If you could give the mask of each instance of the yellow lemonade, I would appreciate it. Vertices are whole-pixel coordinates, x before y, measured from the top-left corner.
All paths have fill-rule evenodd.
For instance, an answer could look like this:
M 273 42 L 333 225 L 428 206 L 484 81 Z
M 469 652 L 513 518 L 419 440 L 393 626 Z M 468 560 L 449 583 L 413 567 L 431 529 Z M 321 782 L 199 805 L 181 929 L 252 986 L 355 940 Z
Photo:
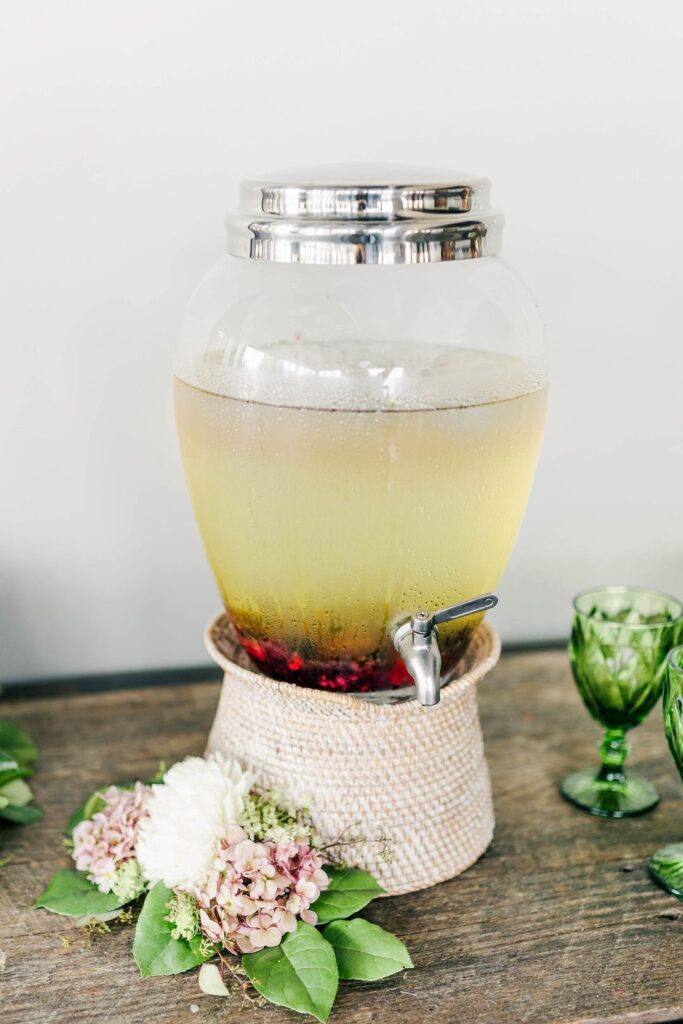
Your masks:
M 299 683 L 349 691 L 365 691 L 403 685 L 409 680 L 388 636 L 392 621 L 419 608 L 435 609 L 495 589 L 510 555 L 524 511 L 537 460 L 546 406 L 546 386 L 500 390 L 490 400 L 482 400 L 481 388 L 472 390 L 476 401 L 451 407 L 367 410 L 280 406 L 231 397 L 222 377 L 212 384 L 209 366 L 185 369 L 175 382 L 176 415 L 184 465 L 201 534 L 226 607 L 246 648 L 267 674 Z M 440 628 L 445 672 L 456 662 L 475 622 L 464 620 Z M 487 367 L 498 361 L 501 375 L 510 380 L 511 357 L 488 355 Z

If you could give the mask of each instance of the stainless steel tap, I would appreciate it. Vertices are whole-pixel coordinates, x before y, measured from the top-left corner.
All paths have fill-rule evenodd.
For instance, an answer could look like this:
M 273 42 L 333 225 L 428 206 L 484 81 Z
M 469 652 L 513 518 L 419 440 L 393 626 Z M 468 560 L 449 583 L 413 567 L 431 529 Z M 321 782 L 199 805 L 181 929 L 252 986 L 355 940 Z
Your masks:
M 433 612 L 418 610 L 412 616 L 399 620 L 394 626 L 391 633 L 393 642 L 415 684 L 417 701 L 425 707 L 439 704 L 441 683 L 441 656 L 438 640 L 438 624 L 483 612 L 496 606 L 498 599 L 496 595 L 490 593 Z

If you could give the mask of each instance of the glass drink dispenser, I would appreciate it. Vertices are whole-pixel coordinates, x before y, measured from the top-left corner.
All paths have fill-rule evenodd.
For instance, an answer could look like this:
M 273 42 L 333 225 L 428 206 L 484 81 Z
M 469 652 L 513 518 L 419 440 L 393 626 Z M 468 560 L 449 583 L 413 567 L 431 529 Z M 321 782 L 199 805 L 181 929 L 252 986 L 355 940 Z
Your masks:
M 364 167 L 281 175 L 242 184 L 239 214 L 227 218 L 228 252 L 199 286 L 190 304 L 175 368 L 175 405 L 183 462 L 200 531 L 226 609 L 243 647 L 265 675 L 308 687 L 385 697 L 416 682 L 422 703 L 437 702 L 439 681 L 452 675 L 506 565 L 520 525 L 535 469 L 547 406 L 544 331 L 535 305 L 525 286 L 500 257 L 503 217 L 490 208 L 488 181 L 467 175 Z M 482 595 L 480 602 L 436 617 L 432 613 Z

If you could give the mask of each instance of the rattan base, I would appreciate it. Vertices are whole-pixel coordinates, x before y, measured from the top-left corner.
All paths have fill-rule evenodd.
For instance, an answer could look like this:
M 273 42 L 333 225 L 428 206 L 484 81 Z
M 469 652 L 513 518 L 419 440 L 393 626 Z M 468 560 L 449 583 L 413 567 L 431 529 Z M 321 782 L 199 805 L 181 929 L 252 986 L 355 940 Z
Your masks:
M 483 622 L 473 636 L 456 677 L 443 689 L 440 705 L 425 709 L 414 701 L 386 705 L 363 702 L 349 695 L 307 689 L 257 673 L 236 640 L 225 614 L 220 616 L 207 627 L 205 645 L 225 674 L 219 704 L 209 738 L 207 752 L 218 751 L 254 769 L 260 784 L 280 790 L 289 799 L 307 806 L 324 845 L 361 837 L 363 841 L 337 847 L 334 854 L 347 864 L 368 869 L 391 895 L 420 890 L 459 874 L 479 858 L 491 841 L 494 825 L 492 798 L 477 708 L 476 685 L 496 664 L 501 650 L 498 635 L 488 623 Z

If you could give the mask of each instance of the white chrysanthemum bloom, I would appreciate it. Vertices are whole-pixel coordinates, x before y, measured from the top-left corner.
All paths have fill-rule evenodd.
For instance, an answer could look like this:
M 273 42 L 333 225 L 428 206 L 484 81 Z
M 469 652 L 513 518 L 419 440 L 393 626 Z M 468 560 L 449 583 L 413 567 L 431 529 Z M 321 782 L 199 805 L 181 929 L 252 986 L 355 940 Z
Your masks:
M 244 799 L 253 784 L 253 775 L 243 771 L 237 763 L 225 759 L 216 752 L 207 758 L 190 757 L 173 765 L 165 775 L 163 784 L 154 785 L 146 807 L 148 815 L 140 825 L 136 847 L 136 856 L 144 878 L 153 885 L 160 880 L 169 888 L 190 889 L 200 884 L 213 863 L 221 837 L 228 826 L 239 822 L 244 808 Z

